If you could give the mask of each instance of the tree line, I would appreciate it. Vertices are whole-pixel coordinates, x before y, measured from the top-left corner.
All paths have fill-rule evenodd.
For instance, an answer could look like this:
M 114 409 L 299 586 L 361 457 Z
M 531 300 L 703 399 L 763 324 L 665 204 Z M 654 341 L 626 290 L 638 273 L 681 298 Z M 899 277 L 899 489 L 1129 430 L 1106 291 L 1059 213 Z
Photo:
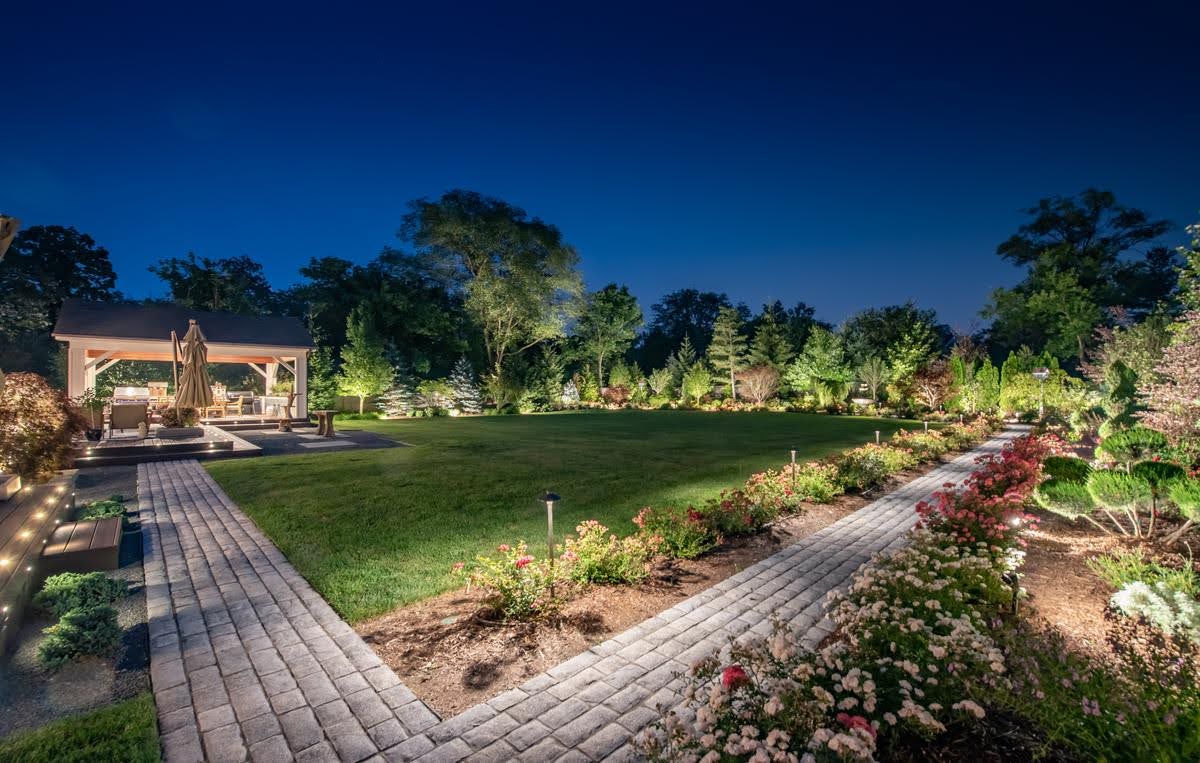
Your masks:
M 580 255 L 558 228 L 502 200 L 461 189 L 410 203 L 398 226 L 397 241 L 364 264 L 337 257 L 315 257 L 299 270 L 300 282 L 282 289 L 271 286 L 260 263 L 246 256 L 213 259 L 192 254 L 160 260 L 149 268 L 164 284 L 164 299 L 204 310 L 300 316 L 319 344 L 311 365 L 313 398 L 357 388 L 365 397 L 381 394 L 398 379 L 411 388 L 470 369 L 480 378 L 485 399 L 496 405 L 554 406 L 566 384 L 585 399 L 606 388 L 635 388 L 651 396 L 761 396 L 766 391 L 811 395 L 823 402 L 844 400 L 852 391 L 911 405 L 936 401 L 941 382 L 978 373 L 985 361 L 997 368 L 1011 355 L 1041 356 L 1066 370 L 1083 371 L 1106 333 L 1149 322 L 1167 322 L 1182 310 L 1178 253 L 1156 243 L 1172 225 L 1141 210 L 1120 205 L 1111 192 L 1089 189 L 1075 196 L 1043 199 L 1027 210 L 1028 219 L 995 253 L 1026 271 L 1017 287 L 996 289 L 981 312 L 991 326 L 973 337 L 958 337 L 930 311 L 910 303 L 864 309 L 835 326 L 818 319 L 811 305 L 770 303 L 753 310 L 723 294 L 686 288 L 664 295 L 646 314 L 625 285 L 610 284 L 588 293 L 579 270 Z M 60 379 L 60 351 L 48 335 L 64 297 L 123 302 L 108 252 L 88 235 L 69 227 L 35 225 L 18 233 L 0 275 L 0 367 L 32 370 Z M 123 374 L 138 374 L 137 364 L 117 364 Z

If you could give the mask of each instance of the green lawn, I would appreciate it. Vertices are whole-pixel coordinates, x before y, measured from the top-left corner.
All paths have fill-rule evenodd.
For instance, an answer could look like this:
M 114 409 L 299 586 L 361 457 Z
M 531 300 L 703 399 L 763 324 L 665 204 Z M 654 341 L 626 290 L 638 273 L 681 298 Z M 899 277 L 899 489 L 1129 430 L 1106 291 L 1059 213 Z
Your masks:
M 146 693 L 132 699 L 72 718 L 61 720 L 24 734 L 0 740 L 0 761 L 19 761 L 23 763 L 93 763 L 97 761 L 126 761 L 130 763 L 149 763 L 160 760 L 160 753 L 155 704 L 151 694 Z
M 346 422 L 408 443 L 414 447 L 311 454 L 213 462 L 207 467 L 233 498 L 277 544 L 295 566 L 339 612 L 354 622 L 453 588 L 450 566 L 502 543 L 526 538 L 538 555 L 544 551 L 545 509 L 535 498 L 547 488 L 563 495 L 556 512 L 556 530 L 569 533 L 581 519 L 595 518 L 621 534 L 633 531 L 631 519 L 642 506 L 692 503 L 741 482 L 754 471 L 784 464 L 792 447 L 804 461 L 872 440 L 877 428 L 886 436 L 906 422 L 837 416 L 765 413 L 641 412 L 628 411 L 491 417 Z

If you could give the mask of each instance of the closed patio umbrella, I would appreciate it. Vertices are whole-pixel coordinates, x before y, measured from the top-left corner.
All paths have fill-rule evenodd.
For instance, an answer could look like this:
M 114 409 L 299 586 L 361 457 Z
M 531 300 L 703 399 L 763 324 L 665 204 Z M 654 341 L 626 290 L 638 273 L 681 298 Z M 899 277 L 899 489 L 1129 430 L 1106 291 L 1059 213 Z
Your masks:
M 195 320 L 189 320 L 189 328 L 181 343 L 180 351 L 183 367 L 177 385 L 175 403 L 177 408 L 196 408 L 202 412 L 205 407 L 212 405 L 213 397 L 210 381 L 207 372 L 207 349 L 205 345 L 206 340 Z

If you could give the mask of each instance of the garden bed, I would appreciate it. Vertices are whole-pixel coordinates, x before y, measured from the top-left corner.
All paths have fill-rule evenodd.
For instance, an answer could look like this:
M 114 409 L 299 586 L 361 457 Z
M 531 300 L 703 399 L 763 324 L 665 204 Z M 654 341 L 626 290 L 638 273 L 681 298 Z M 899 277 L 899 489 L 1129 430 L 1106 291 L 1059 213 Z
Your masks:
M 656 565 L 650 577 L 639 585 L 589 587 L 568 602 L 559 618 L 553 621 L 496 623 L 481 592 L 458 589 L 359 624 L 356 629 L 417 696 L 443 717 L 449 717 L 493 697 L 667 609 L 785 547 L 836 522 L 893 489 L 941 465 L 940 461 L 898 474 L 868 495 L 843 495 L 826 504 L 808 505 L 802 513 L 782 517 L 762 533 L 731 539 L 717 549 L 694 560 L 662 560 Z

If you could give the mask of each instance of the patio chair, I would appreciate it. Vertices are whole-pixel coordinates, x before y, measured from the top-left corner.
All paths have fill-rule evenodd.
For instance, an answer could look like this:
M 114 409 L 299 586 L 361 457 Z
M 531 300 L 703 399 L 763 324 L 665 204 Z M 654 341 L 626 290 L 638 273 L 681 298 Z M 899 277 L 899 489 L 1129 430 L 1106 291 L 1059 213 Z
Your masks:
M 112 404 L 110 415 L 109 434 L 110 439 L 116 430 L 137 429 L 140 424 L 145 423 L 149 426 L 148 407 L 147 403 Z
M 223 407 L 223 416 L 241 416 L 247 401 L 245 396 L 241 396 L 237 398 L 236 402 L 225 402 L 222 407 Z

